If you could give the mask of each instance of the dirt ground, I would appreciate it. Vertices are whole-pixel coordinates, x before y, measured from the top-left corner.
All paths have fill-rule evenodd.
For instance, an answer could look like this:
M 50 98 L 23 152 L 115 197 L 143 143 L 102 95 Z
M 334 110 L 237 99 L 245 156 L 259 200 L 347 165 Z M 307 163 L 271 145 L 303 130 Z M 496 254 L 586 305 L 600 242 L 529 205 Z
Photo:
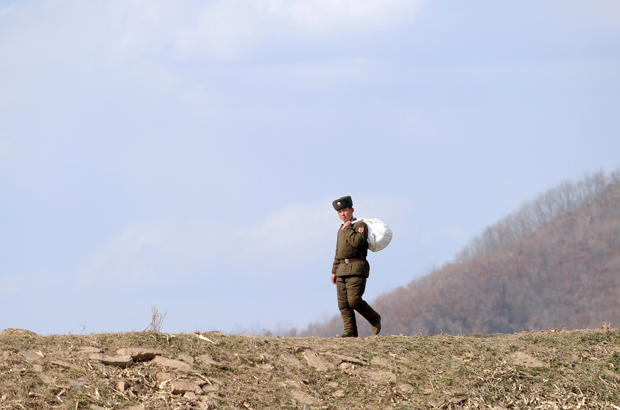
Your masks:
M 145 332 L 106 334 L 40 336 L 24 330 L 8 329 L 0 333 L 0 409 L 280 409 L 505 409 L 620 409 L 620 330 L 605 327 L 595 330 L 525 332 L 506 335 L 462 336 L 382 336 L 354 339 L 257 337 L 213 332 L 190 334 L 168 334 Z

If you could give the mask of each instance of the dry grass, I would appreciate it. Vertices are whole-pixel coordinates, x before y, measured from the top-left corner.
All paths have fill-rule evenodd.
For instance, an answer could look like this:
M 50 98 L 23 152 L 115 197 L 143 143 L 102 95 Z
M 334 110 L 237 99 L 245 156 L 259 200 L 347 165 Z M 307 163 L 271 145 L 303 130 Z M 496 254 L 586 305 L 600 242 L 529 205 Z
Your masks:
M 146 331 L 160 333 L 162 330 L 163 323 L 165 319 L 167 312 L 161 313 L 159 312 L 157 307 L 154 304 L 152 307 L 152 317 L 151 322 L 145 330 Z
M 605 326 L 597 330 L 557 331 L 480 336 L 390 336 L 353 339 L 316 338 L 274 338 L 206 333 L 202 339 L 193 334 L 137 333 L 39 336 L 0 332 L 0 409 L 69 409 L 100 408 L 191 409 L 195 408 L 250 409 L 453 409 L 461 408 L 620 409 L 620 331 Z M 163 369 L 151 361 L 138 362 L 125 369 L 105 365 L 78 351 L 85 346 L 99 348 L 111 356 L 122 347 L 146 347 L 160 349 L 165 357 L 191 361 L 207 353 L 217 365 L 194 360 L 190 373 Z M 205 391 L 195 397 L 171 394 L 171 383 L 157 381 L 156 374 L 163 371 L 171 373 L 178 379 L 200 383 Z M 328 369 L 322 371 L 310 366 L 305 358 L 309 352 L 314 352 Z M 123 391 L 118 389 L 118 382 L 126 382 L 129 388 Z M 23 352 L 30 352 L 30 359 L 24 357 Z

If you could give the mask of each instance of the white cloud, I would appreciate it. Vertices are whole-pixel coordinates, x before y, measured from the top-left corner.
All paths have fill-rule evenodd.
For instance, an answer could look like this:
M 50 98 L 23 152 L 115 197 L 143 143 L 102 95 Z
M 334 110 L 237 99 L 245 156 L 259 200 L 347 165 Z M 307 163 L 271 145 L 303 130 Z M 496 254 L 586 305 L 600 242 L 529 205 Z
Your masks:
M 348 81 L 366 81 L 381 68 L 372 60 L 360 57 L 353 57 L 355 58 L 335 59 L 324 61 L 318 61 L 298 63 L 288 66 L 278 67 L 277 70 L 282 72 L 282 75 L 288 75 L 297 81 L 313 84 L 320 83 L 341 81 L 345 79 Z
M 420 5 L 421 1 L 401 0 L 299 0 L 295 1 L 285 0 L 263 0 L 257 2 L 258 10 L 268 15 L 276 16 L 288 24 L 318 33 L 338 31 L 355 27 L 380 27 L 412 20 Z
M 171 227 L 166 224 L 154 224 L 149 226 L 132 226 L 128 228 L 118 237 L 109 244 L 96 252 L 81 269 L 78 276 L 78 282 L 82 285 L 91 285 L 95 283 L 112 281 L 122 284 L 130 284 L 145 280 L 157 280 L 160 272 L 168 256 L 175 250 L 174 233 Z
M 176 57 L 185 58 L 203 57 L 227 60 L 238 57 L 254 46 L 260 41 L 258 16 L 254 12 L 250 2 L 243 2 L 227 0 L 213 2 L 208 5 L 199 13 L 199 17 L 195 24 L 176 27 L 172 35 L 173 52 Z
M 259 46 L 271 46 L 275 43 L 289 42 L 293 39 L 308 39 L 333 40 L 334 35 L 354 37 L 376 30 L 412 21 L 417 13 L 422 0 L 253 0 L 213 0 L 205 3 L 188 1 L 180 2 L 132 0 L 116 0 L 108 3 L 108 13 L 112 44 L 110 49 L 114 58 L 133 59 L 143 56 L 167 54 L 177 58 L 205 58 L 226 60 L 239 58 Z
M 263 221 L 247 228 L 247 234 L 239 233 L 240 239 L 242 235 L 243 243 L 240 254 L 243 259 L 259 258 L 268 261 L 270 265 L 279 267 L 296 265 L 313 259 L 320 255 L 334 243 L 333 234 L 338 224 L 334 214 L 324 203 L 315 203 L 313 204 L 295 204 L 284 207 L 269 216 Z
M 162 223 L 130 227 L 107 245 L 96 251 L 83 266 L 78 275 L 78 281 L 81 285 L 88 286 L 101 281 L 114 281 L 120 283 L 131 283 L 164 281 L 172 275 L 188 277 L 198 273 L 203 276 L 213 271 L 209 268 L 212 264 L 223 263 L 229 266 L 240 266 L 250 263 L 276 268 L 292 268 L 325 256 L 334 251 L 336 231 L 340 223 L 328 200 L 319 203 L 287 205 L 277 210 L 262 220 L 250 225 L 236 226 L 220 221 L 205 220 L 192 223 Z M 364 203 L 365 214 L 359 217 L 376 217 L 388 221 L 401 215 L 404 208 L 399 200 L 386 198 L 360 199 L 360 204 Z
M 78 281 L 81 285 L 88 286 L 101 281 L 113 281 L 121 283 L 133 283 L 164 280 L 172 274 L 190 276 L 197 272 L 209 272 L 210 264 L 219 262 L 231 265 L 241 265 L 252 259 L 261 264 L 281 267 L 295 265 L 316 257 L 317 253 L 322 255 L 321 250 L 331 246 L 330 235 L 335 227 L 331 212 L 320 209 L 324 204 L 293 205 L 282 208 L 261 221 L 248 226 L 234 226 L 218 221 L 205 220 L 192 223 L 163 223 L 129 227 L 107 245 L 99 249 L 85 262 L 78 275 Z

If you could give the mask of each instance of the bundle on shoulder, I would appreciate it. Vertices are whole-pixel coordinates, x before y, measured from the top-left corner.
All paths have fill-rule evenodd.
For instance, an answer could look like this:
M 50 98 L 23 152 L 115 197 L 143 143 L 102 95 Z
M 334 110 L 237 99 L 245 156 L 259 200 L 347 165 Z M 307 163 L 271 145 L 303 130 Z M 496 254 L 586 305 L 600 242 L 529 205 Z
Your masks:
M 383 249 L 388 246 L 392 239 L 392 230 L 384 223 L 378 219 L 374 218 L 358 218 L 359 221 L 363 221 L 368 227 L 368 247 L 372 252 L 377 252 Z

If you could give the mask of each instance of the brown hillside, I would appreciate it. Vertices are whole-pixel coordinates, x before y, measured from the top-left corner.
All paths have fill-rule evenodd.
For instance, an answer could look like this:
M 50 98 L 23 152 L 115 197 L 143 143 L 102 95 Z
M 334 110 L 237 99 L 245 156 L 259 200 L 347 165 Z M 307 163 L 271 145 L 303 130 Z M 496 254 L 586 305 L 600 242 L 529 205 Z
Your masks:
M 27 332 L 0 331 L 0 409 L 266 409 L 445 409 L 534 408 L 541 409 L 574 408 L 605 409 L 620 408 L 620 330 L 605 327 L 595 331 L 524 332 L 510 335 L 470 336 L 384 336 L 350 339 L 324 338 L 274 338 L 207 333 L 203 334 L 181 334 L 139 333 L 37 336 Z
M 620 181 L 597 185 L 595 180 L 585 182 L 592 188 L 601 187 L 585 200 L 572 202 L 552 191 L 511 219 L 513 226 L 520 224 L 534 208 L 549 208 L 548 212 L 557 214 L 531 231 L 520 235 L 513 235 L 506 220 L 491 228 L 461 257 L 461 261 L 449 264 L 439 271 L 426 278 L 378 299 L 376 305 L 384 316 L 387 332 L 411 334 L 435 334 L 443 331 L 466 334 L 500 333 L 555 328 L 593 328 L 605 322 L 620 323 L 620 191 Z M 573 194 L 579 189 L 579 185 L 564 185 L 565 193 Z M 553 204 L 564 209 L 554 211 Z
M 620 172 L 607 176 L 602 172 L 575 183 L 564 183 L 542 195 L 535 201 L 525 204 L 519 211 L 487 229 L 466 248 L 456 259 L 428 276 L 380 297 L 372 305 L 382 314 L 384 334 L 428 335 L 441 333 L 466 334 L 508 333 L 517 331 L 556 328 L 593 328 L 607 322 L 620 324 L 620 206 Z M 341 320 L 339 316 L 326 323 L 312 324 L 299 334 L 329 336 L 341 331 Z

